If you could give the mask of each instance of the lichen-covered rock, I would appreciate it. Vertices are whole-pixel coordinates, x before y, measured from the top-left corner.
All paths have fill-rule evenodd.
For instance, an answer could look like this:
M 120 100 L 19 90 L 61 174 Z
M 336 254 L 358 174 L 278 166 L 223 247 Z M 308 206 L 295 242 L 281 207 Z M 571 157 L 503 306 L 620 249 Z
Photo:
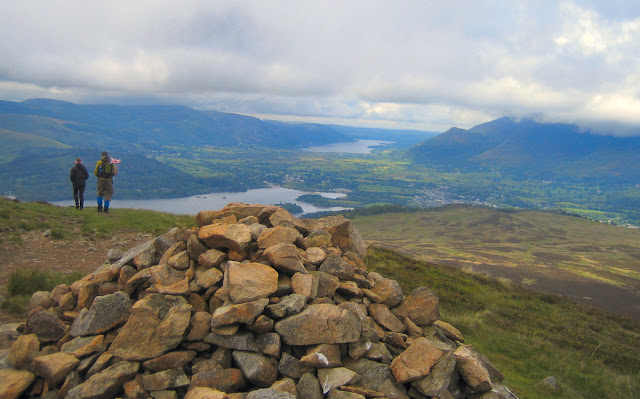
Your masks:
M 104 335 L 101 335 L 94 336 L 78 337 L 62 345 L 61 352 L 73 355 L 78 358 L 82 358 L 97 353 L 104 351 Z
M 354 268 L 350 264 L 343 260 L 342 256 L 335 254 L 329 254 L 318 270 L 326 273 L 330 274 L 339 278 L 339 280 L 348 281 L 354 279 L 355 272 Z
M 280 243 L 267 247 L 264 252 L 264 256 L 268 259 L 275 269 L 290 274 L 301 273 L 305 273 L 307 272 L 304 266 L 300 253 L 295 245 L 287 243 Z
M 237 304 L 230 304 L 216 309 L 210 319 L 211 327 L 214 328 L 232 324 L 252 324 L 259 315 L 261 315 L 265 307 L 270 301 L 266 298 L 262 298 L 254 301 Z
M 284 342 L 290 345 L 311 345 L 325 343 L 332 344 L 354 342 L 359 338 L 361 329 L 361 323 L 357 316 L 351 312 L 334 305 L 328 304 L 320 304 L 316 305 L 310 305 L 301 313 L 283 319 L 275 324 L 275 329 L 281 336 Z
M 460 346 L 455 350 L 454 354 L 456 358 L 456 368 L 464 380 L 469 386 L 473 390 L 477 392 L 486 392 L 492 390 L 492 385 L 489 373 L 476 353 L 470 348 L 466 346 Z
M 299 231 L 292 227 L 282 226 L 276 226 L 276 227 L 264 229 L 261 233 L 257 240 L 259 248 L 264 249 L 279 244 L 292 244 L 303 238 Z
M 393 313 L 401 318 L 408 317 L 418 326 L 422 326 L 430 324 L 439 319 L 439 301 L 436 294 L 426 287 L 418 287 L 396 307 L 393 309 Z
M 240 369 L 234 368 L 229 368 L 221 369 L 218 368 L 199 372 L 193 375 L 191 383 L 191 389 L 194 389 L 198 387 L 208 387 L 222 392 L 231 393 L 240 391 L 246 387 L 246 379 Z
M 196 357 L 197 353 L 196 351 L 175 351 L 173 352 L 169 352 L 154 359 L 149 360 L 143 363 L 143 367 L 148 370 L 153 372 L 157 372 L 174 368 L 179 368 L 188 364 Z
M 210 225 L 204 226 L 199 230 L 198 238 L 207 244 L 210 248 L 224 248 L 239 252 L 243 252 L 251 241 L 251 231 L 248 226 L 241 224 L 227 224 L 215 223 Z
M 392 313 L 386 305 L 382 304 L 371 304 L 369 308 L 371 315 L 375 321 L 390 331 L 399 333 L 404 332 L 405 328 L 404 324 Z
M 80 336 L 100 334 L 125 323 L 131 310 L 132 304 L 128 295 L 120 291 L 113 294 L 101 296 L 97 297 L 89 310 L 83 309 L 72 325 L 70 332 L 72 336 Z
M 260 353 L 239 351 L 233 351 L 233 358 L 236 364 L 238 364 L 244 375 L 249 381 L 257 386 L 268 387 L 277 380 L 278 370 L 278 363 L 274 358 L 266 356 Z
M 382 277 L 375 273 L 370 274 L 375 280 L 375 285 L 370 290 L 379 297 L 379 302 L 385 304 L 387 307 L 392 308 L 399 304 L 404 298 L 402 289 L 397 281 Z
M 225 392 L 222 392 L 216 389 L 205 387 L 197 387 L 188 391 L 184 398 L 185 399 L 227 399 L 228 397 Z
M 240 303 L 254 301 L 262 298 L 266 298 L 277 290 L 278 286 L 278 273 L 272 268 L 266 265 L 258 263 L 236 263 L 234 262 L 229 265 L 226 273 L 225 284 L 229 291 L 229 299 L 235 303 Z
M 49 311 L 44 310 L 42 311 L 38 311 L 29 317 L 27 321 L 27 326 L 38 338 L 38 340 L 42 343 L 57 341 L 63 337 L 68 330 L 68 326 L 55 314 Z
M 77 399 L 106 398 L 115 397 L 115 394 L 121 390 L 124 383 L 134 377 L 140 368 L 139 363 L 133 362 L 123 361 L 112 366 L 92 376 L 84 382 L 70 390 L 65 399 Z
M 392 361 L 390 368 L 397 381 L 403 383 L 412 381 L 427 375 L 430 371 L 432 366 L 442 357 L 443 353 L 440 349 L 436 348 L 427 338 L 418 338 L 404 351 Z
M 18 337 L 11 347 L 9 353 L 9 364 L 16 369 L 26 369 L 39 351 L 40 347 L 40 342 L 35 334 L 26 334 Z
M 412 382 L 411 385 L 417 389 L 421 393 L 426 396 L 435 397 L 443 395 L 447 389 L 450 383 L 452 374 L 455 369 L 456 361 L 455 355 L 450 352 L 440 358 L 427 375 Z
M 4 399 L 18 399 L 29 387 L 35 379 L 34 374 L 28 371 L 8 369 L 0 369 L 0 397 Z
M 66 378 L 67 374 L 77 366 L 79 362 L 78 358 L 72 355 L 60 352 L 41 356 L 39 356 L 33 359 L 32 367 L 35 374 L 47 380 L 52 386 L 56 386 Z
M 109 352 L 126 360 L 145 360 L 160 356 L 166 352 L 177 347 L 182 341 L 183 336 L 190 322 L 192 308 L 184 298 L 154 294 L 151 294 L 133 305 L 129 319 L 111 345 Z

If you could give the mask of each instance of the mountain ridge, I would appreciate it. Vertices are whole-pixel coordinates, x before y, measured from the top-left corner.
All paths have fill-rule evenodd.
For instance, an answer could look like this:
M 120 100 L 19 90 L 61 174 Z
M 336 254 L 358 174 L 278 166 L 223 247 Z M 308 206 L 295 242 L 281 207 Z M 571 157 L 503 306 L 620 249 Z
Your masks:
M 463 169 L 499 169 L 534 175 L 586 177 L 592 176 L 594 171 L 602 177 L 628 175 L 630 177 L 638 175 L 632 166 L 640 166 L 634 155 L 640 151 L 640 137 L 619 137 L 595 134 L 576 125 L 555 123 L 541 123 L 531 119 L 516 120 L 513 118 L 505 117 L 467 129 L 453 128 L 437 136 L 414 146 L 407 150 L 406 155 L 416 163 Z M 609 159 L 610 165 L 604 167 L 600 162 L 604 159 Z M 614 153 L 620 162 L 611 159 Z M 625 165 L 627 170 L 621 171 L 620 165 Z
M 341 141 L 353 141 L 353 139 L 324 125 L 301 124 L 291 125 L 278 125 L 249 116 L 213 111 L 201 111 L 180 105 L 80 105 L 57 100 L 43 99 L 33 99 L 20 102 L 0 101 L 0 118 L 12 120 L 13 130 L 24 133 L 41 134 L 33 125 L 35 120 L 40 121 L 46 118 L 57 121 L 60 126 L 72 130 L 105 136 L 105 145 L 123 148 L 134 146 L 145 148 L 178 144 L 195 146 L 204 145 L 234 146 L 261 145 L 269 147 L 290 148 Z

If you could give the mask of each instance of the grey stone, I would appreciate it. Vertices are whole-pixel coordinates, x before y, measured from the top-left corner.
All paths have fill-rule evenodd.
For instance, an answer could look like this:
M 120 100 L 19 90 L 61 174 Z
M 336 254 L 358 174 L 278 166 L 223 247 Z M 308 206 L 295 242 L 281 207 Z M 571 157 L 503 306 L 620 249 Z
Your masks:
M 221 335 L 213 333 L 208 334 L 203 340 L 208 343 L 227 349 L 231 349 L 243 351 L 259 352 L 260 349 L 252 333 L 248 332 L 240 332 L 233 335 Z
M 88 310 L 83 309 L 73 323 L 70 331 L 71 335 L 76 336 L 95 335 L 105 332 L 126 322 L 131 310 L 132 304 L 128 295 L 120 291 L 113 294 L 96 297 L 90 309 Z
M 361 322 L 354 313 L 330 304 L 318 304 L 316 305 L 310 305 L 300 313 L 295 315 L 286 317 L 275 324 L 275 329 L 281 336 L 284 342 L 290 345 L 310 345 L 326 343 L 329 344 L 355 342 L 359 339 L 361 328 Z
M 299 380 L 296 386 L 299 398 L 312 399 L 324 399 L 324 396 L 322 392 L 322 389 L 318 380 L 312 373 L 305 373 Z
M 29 317 L 27 321 L 27 325 L 32 332 L 36 335 L 41 343 L 57 341 L 63 337 L 69 328 L 52 312 L 48 311 L 38 311 Z
M 329 254 L 318 270 L 335 276 L 342 280 L 347 280 L 345 281 L 353 280 L 355 273 L 355 269 L 348 262 L 344 261 L 341 255 L 335 254 Z
M 65 399 L 98 399 L 114 397 L 122 388 L 123 384 L 134 377 L 138 371 L 140 366 L 137 362 L 130 362 L 124 361 L 111 366 L 104 370 L 90 377 L 84 382 L 70 390 Z
M 142 384 L 145 390 L 150 391 L 160 391 L 175 388 L 183 387 L 189 385 L 191 381 L 182 368 L 178 367 L 143 376 L 142 379 Z
M 277 380 L 278 372 L 278 363 L 275 359 L 263 355 L 259 353 L 240 351 L 234 351 L 232 354 L 234 360 L 248 380 L 255 385 L 263 387 L 269 387 Z

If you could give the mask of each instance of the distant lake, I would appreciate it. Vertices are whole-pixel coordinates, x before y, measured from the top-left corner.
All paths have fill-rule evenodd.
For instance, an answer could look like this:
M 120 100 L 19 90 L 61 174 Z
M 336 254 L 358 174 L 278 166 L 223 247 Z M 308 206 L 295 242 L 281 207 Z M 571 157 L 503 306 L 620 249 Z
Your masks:
M 355 142 L 350 142 L 336 143 L 319 146 L 313 146 L 303 149 L 303 151 L 312 152 L 320 152 L 343 153 L 354 153 L 369 154 L 377 146 L 394 143 L 393 141 L 375 140 L 358 140 Z
M 194 215 L 200 211 L 207 210 L 217 210 L 232 202 L 242 202 L 252 204 L 274 205 L 280 203 L 295 203 L 302 207 L 304 213 L 309 213 L 323 211 L 337 211 L 351 208 L 337 207 L 323 208 L 295 200 L 302 194 L 317 194 L 327 198 L 337 199 L 345 195 L 341 193 L 308 192 L 280 187 L 269 187 L 271 188 L 252 189 L 245 192 L 222 192 L 197 195 L 190 197 L 167 199 L 131 200 L 121 200 L 115 197 L 110 205 L 112 209 L 122 208 L 143 209 L 178 214 Z M 95 196 L 91 195 L 85 195 L 85 205 L 90 209 L 96 206 Z M 73 200 L 52 202 L 52 204 L 60 206 L 74 206 Z

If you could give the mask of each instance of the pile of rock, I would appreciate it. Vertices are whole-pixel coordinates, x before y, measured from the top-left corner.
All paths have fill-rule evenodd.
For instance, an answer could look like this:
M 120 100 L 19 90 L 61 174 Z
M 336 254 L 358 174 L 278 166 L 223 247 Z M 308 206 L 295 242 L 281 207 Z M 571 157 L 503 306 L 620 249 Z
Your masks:
M 424 286 L 405 296 L 397 282 L 367 271 L 361 257 L 365 251 L 365 243 L 348 220 L 340 216 L 317 219 L 298 219 L 280 207 L 233 203 L 218 211 L 200 212 L 197 216 L 198 229 L 176 228 L 99 267 L 95 272 L 69 286 L 62 285 L 49 292 L 37 292 L 32 298 L 24 330 L 9 351 L 10 368 L 0 370 L 0 396 L 4 398 L 36 397 L 80 399 L 97 398 L 309 398 L 507 398 L 511 393 L 498 383 L 505 377 L 464 341 L 459 331 L 439 319 L 438 297 Z

